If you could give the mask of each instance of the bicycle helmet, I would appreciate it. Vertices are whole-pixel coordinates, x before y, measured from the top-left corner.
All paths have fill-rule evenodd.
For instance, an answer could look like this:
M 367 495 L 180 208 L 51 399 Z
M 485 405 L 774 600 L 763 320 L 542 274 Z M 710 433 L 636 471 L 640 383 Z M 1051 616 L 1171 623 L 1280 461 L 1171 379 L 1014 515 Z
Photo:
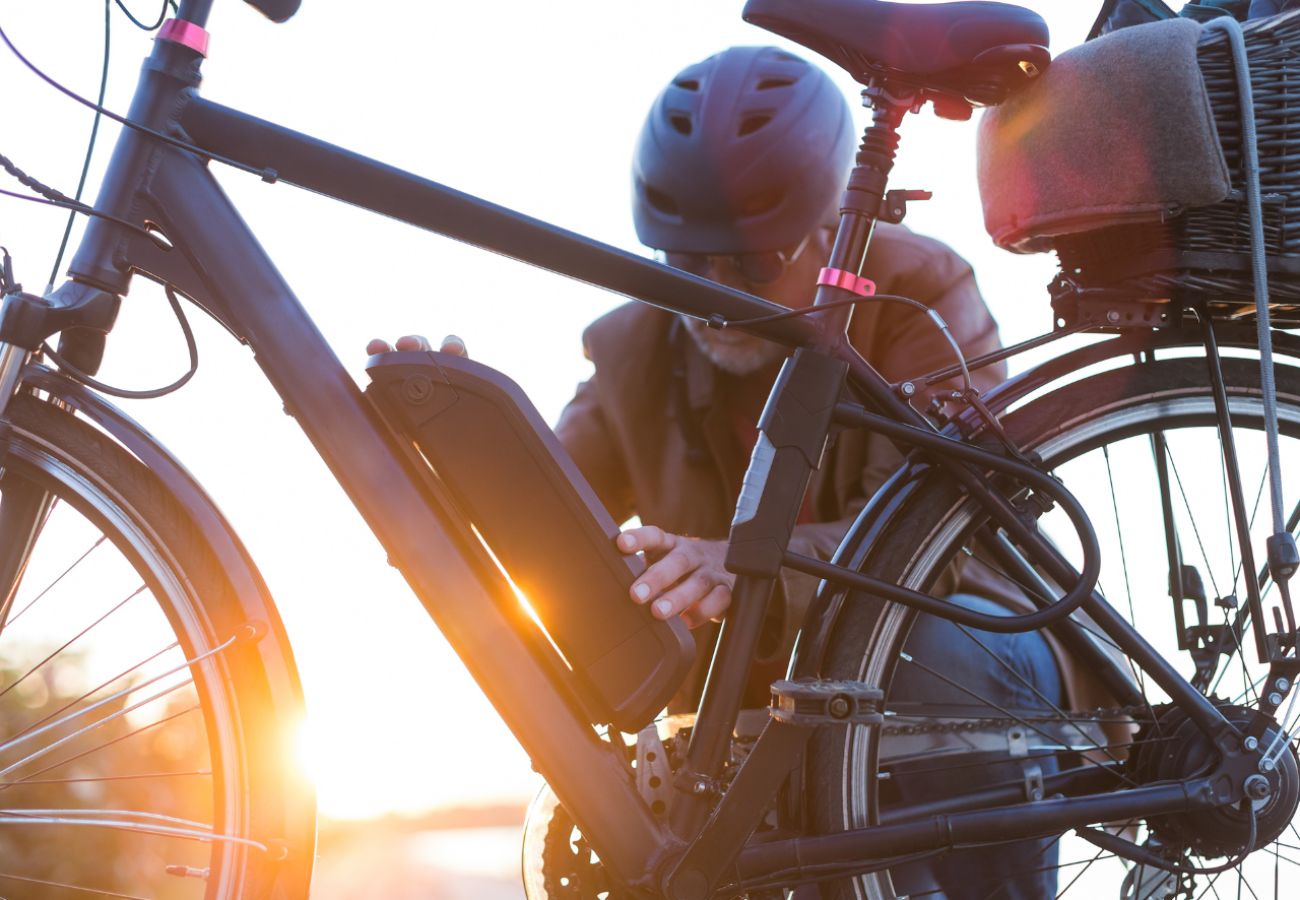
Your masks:
M 682 70 L 656 98 L 639 137 L 634 163 L 634 222 L 638 237 L 645 245 L 667 251 L 714 254 L 766 252 L 794 247 L 817 226 L 834 223 L 855 149 L 855 129 L 846 99 L 826 74 L 798 57 L 775 47 L 733 47 Z

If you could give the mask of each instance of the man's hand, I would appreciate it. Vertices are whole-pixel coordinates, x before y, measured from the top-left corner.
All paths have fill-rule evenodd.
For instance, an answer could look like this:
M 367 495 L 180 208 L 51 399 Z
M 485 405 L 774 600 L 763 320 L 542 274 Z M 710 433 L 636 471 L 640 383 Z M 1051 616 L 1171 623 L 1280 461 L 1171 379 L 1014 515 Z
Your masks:
M 383 339 L 373 339 L 367 344 L 366 353 L 372 355 L 394 351 L 428 351 L 432 349 L 432 345 L 427 338 L 421 335 L 406 335 L 397 340 L 395 347 Z M 468 357 L 466 346 L 462 339 L 454 335 L 444 337 L 439 348 L 440 352 L 463 357 Z
M 653 616 L 665 620 L 680 614 L 690 627 L 697 627 L 712 619 L 720 618 L 731 602 L 731 589 L 736 577 L 723 568 L 727 542 L 691 539 L 665 532 L 658 527 L 646 526 L 625 531 L 616 540 L 617 547 L 625 554 L 644 552 L 650 565 L 631 587 L 631 598 L 639 604 L 650 603 Z

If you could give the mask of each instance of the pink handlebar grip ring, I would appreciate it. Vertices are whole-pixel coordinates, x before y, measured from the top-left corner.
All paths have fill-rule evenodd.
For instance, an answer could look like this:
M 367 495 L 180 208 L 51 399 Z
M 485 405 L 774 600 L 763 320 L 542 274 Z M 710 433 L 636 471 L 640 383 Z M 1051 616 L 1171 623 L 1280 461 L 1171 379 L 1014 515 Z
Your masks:
M 166 21 L 159 30 L 157 39 L 171 41 L 188 47 L 206 58 L 207 54 L 209 35 L 203 28 L 191 22 L 172 18 Z
M 857 275 L 849 271 L 826 267 L 821 269 L 816 283 L 820 286 L 830 286 L 850 291 L 860 296 L 873 296 L 876 291 L 876 284 L 869 279 Z

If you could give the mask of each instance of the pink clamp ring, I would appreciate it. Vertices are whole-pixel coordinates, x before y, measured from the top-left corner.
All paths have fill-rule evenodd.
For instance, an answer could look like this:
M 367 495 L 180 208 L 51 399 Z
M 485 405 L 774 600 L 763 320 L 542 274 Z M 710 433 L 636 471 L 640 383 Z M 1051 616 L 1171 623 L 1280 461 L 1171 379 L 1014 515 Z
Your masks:
M 157 39 L 170 41 L 188 47 L 206 58 L 208 47 L 209 35 L 203 28 L 191 22 L 172 18 L 166 21 L 158 32 Z
M 850 291 L 860 296 L 873 296 L 876 291 L 876 284 L 871 280 L 860 276 L 848 271 L 826 267 L 821 269 L 816 283 L 820 286 L 830 286 Z

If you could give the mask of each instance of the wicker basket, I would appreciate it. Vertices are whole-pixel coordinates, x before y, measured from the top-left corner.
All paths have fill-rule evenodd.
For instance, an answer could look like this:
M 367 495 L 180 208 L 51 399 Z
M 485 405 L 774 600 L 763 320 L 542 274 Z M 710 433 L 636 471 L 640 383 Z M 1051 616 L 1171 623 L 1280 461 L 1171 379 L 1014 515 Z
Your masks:
M 1171 298 L 1186 305 L 1205 306 L 1214 316 L 1238 319 L 1254 317 L 1250 246 L 1250 221 L 1245 192 L 1239 105 L 1230 44 L 1226 33 L 1210 30 L 1201 41 L 1198 54 L 1223 148 L 1233 178 L 1233 195 L 1223 203 L 1192 209 L 1161 224 L 1126 225 L 1055 239 L 1063 274 L 1082 287 L 1121 290 L 1138 298 Z M 1300 327 L 1300 13 L 1291 13 L 1245 25 L 1259 145 L 1271 306 L 1276 326 Z

